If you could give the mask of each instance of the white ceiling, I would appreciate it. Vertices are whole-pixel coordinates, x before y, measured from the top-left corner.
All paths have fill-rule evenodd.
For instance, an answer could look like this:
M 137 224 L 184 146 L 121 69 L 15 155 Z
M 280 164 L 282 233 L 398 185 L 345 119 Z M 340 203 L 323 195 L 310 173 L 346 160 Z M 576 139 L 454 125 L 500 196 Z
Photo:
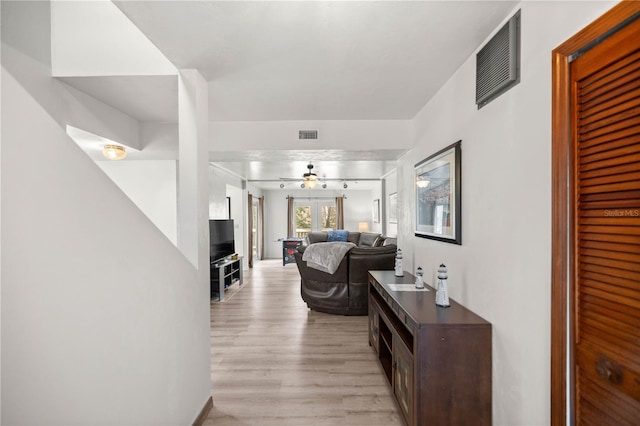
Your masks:
M 138 1 L 113 1 L 122 11 L 178 69 L 197 68 L 209 83 L 209 114 L 212 121 L 340 120 L 372 120 L 411 119 L 508 15 L 517 2 L 510 1 Z M 177 118 L 177 85 L 169 77 L 66 77 L 65 82 L 143 121 L 175 122 Z M 286 175 L 301 175 L 297 161 L 309 162 L 309 152 L 281 153 L 279 159 L 270 159 L 267 151 L 236 153 L 230 152 L 214 160 L 233 172 L 249 178 L 271 179 Z M 364 160 L 360 150 L 357 161 L 368 161 L 371 168 L 367 175 L 388 169 L 385 161 L 394 160 L 403 152 L 389 152 L 385 158 Z M 280 163 L 277 175 L 270 172 L 249 174 L 251 162 Z M 355 156 L 346 151 L 331 153 L 336 163 Z M 343 176 L 354 165 L 346 162 L 346 167 L 335 169 Z M 274 169 L 271 163 L 262 170 Z
M 379 188 L 379 179 L 395 169 L 396 159 L 405 151 L 399 150 L 369 151 L 323 150 L 306 150 L 303 155 L 307 158 L 302 160 L 300 151 L 282 150 L 278 151 L 218 151 L 210 154 L 210 161 L 223 169 L 236 175 L 244 177 L 252 184 L 265 189 L 278 189 L 282 183 L 288 189 L 299 189 L 302 175 L 308 171 L 308 163 L 313 165 L 312 172 L 316 174 L 321 182 L 326 184 L 328 189 L 335 189 L 342 190 L 345 181 L 350 189 L 359 190 Z

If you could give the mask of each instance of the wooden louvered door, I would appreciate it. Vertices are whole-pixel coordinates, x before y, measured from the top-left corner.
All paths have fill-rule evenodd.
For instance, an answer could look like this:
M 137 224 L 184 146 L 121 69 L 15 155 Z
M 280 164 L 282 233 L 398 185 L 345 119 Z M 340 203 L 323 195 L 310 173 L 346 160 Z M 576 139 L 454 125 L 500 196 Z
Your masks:
M 609 37 L 571 63 L 572 107 L 574 120 L 573 133 L 573 214 L 572 303 L 574 412 L 577 425 L 640 425 L 640 19 L 630 24 Z

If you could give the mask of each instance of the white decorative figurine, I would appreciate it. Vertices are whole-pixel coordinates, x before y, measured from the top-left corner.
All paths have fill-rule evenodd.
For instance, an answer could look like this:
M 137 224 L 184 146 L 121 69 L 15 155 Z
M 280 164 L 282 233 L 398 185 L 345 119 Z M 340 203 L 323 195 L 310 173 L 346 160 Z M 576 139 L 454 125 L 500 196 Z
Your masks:
M 448 278 L 446 266 L 443 264 L 441 264 L 438 270 L 438 278 L 436 296 L 436 302 L 435 302 L 437 306 L 446 307 L 450 306 L 447 287 L 447 278 Z
M 423 271 L 421 267 L 418 267 L 416 271 L 416 275 L 415 286 L 417 289 L 423 289 L 425 288 L 423 280 Z
M 401 249 L 398 248 L 396 253 L 395 264 L 395 270 L 394 275 L 397 277 L 401 277 L 404 275 L 402 263 L 402 253 Z

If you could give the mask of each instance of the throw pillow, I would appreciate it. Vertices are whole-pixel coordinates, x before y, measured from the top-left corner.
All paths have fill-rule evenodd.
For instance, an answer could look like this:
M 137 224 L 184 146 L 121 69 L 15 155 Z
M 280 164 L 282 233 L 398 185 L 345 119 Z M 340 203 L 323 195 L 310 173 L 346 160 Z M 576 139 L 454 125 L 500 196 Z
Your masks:
M 336 241 L 346 242 L 347 240 L 348 235 L 349 231 L 347 230 L 331 230 L 333 231 L 328 231 L 328 235 L 327 242 L 331 242 Z

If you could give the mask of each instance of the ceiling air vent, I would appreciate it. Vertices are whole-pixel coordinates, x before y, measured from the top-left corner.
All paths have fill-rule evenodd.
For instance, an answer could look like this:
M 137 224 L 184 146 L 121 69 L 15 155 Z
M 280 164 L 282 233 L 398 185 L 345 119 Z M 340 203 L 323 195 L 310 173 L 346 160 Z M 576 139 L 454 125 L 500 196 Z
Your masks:
M 317 140 L 318 138 L 318 131 L 316 130 L 299 130 L 299 135 L 298 139 L 301 140 Z
M 520 82 L 520 9 L 495 35 L 476 55 L 476 102 L 478 110 Z

